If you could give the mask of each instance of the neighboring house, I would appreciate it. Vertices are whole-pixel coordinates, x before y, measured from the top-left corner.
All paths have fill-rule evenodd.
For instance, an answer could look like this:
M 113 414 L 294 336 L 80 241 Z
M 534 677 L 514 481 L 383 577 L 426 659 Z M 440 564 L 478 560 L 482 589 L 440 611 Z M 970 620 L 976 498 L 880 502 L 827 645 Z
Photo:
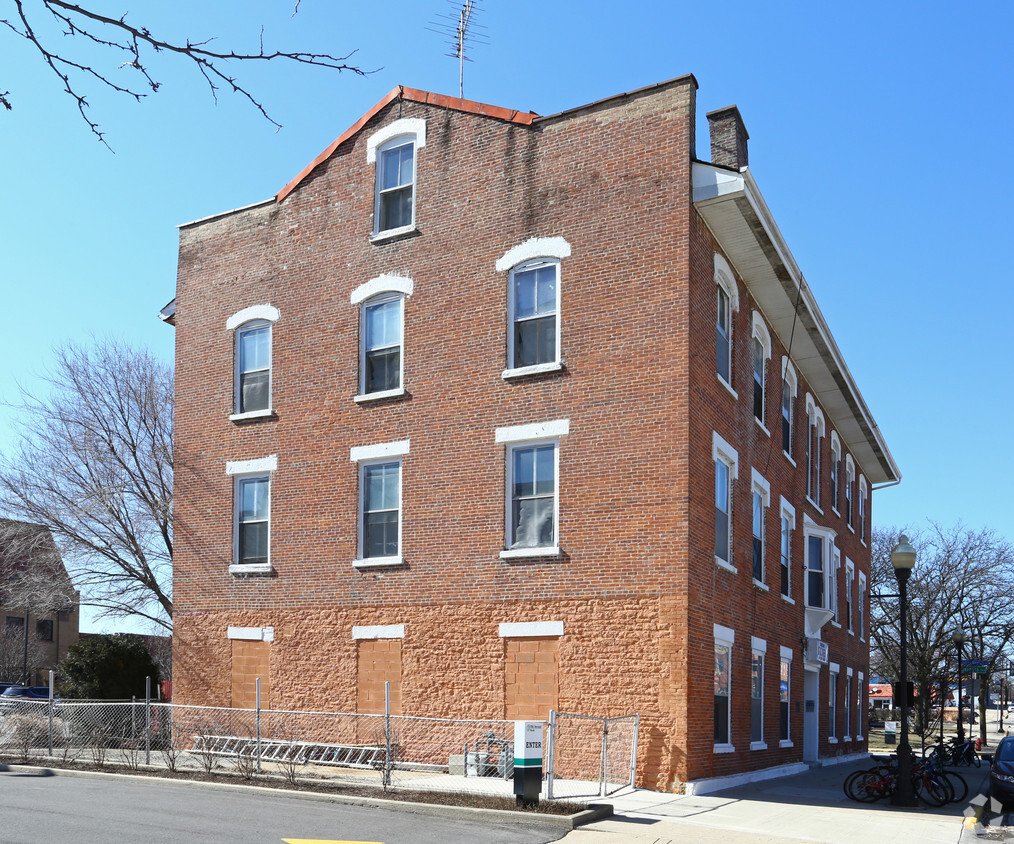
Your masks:
M 0 518 L 0 624 L 0 682 L 26 682 L 32 686 L 48 683 L 48 671 L 55 668 L 79 637 L 79 594 L 74 588 L 49 529 L 44 526 Z
M 748 168 L 746 131 L 735 106 L 711 113 L 711 163 L 699 159 L 694 147 L 696 79 L 687 76 L 545 117 L 397 87 L 333 143 L 273 199 L 182 225 L 176 298 L 161 315 L 177 328 L 174 690 L 176 702 L 251 707 L 258 676 L 265 707 L 381 712 L 386 680 L 396 715 L 546 719 L 550 709 L 597 715 L 641 714 L 637 781 L 655 789 L 866 750 L 871 490 L 901 475 Z

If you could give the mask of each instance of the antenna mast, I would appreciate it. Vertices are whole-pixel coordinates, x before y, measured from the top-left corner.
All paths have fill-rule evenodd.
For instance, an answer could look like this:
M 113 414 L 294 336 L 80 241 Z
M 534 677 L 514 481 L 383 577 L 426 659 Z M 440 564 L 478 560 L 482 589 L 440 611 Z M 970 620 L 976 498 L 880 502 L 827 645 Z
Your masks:
M 455 9 L 455 14 L 438 15 L 437 17 L 447 22 L 432 22 L 426 29 L 448 37 L 450 50 L 446 55 L 459 60 L 459 97 L 463 98 L 463 82 L 464 62 L 473 60 L 465 53 L 472 44 L 488 44 L 489 40 L 485 33 L 475 33 L 472 28 L 486 29 L 483 26 L 474 22 L 474 16 L 478 13 L 481 0 L 464 0 L 460 3 L 456 0 L 447 0 Z

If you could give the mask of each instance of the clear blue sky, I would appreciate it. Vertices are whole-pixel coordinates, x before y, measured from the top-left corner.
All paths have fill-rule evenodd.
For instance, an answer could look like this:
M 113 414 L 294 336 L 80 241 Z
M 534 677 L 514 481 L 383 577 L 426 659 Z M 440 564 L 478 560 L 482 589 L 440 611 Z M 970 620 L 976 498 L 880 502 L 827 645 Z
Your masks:
M 1008 330 L 1011 217 L 1004 185 L 1014 127 L 1010 36 L 1014 28 L 1014 3 L 792 3 L 550 2 L 486 0 L 478 19 L 491 44 L 476 47 L 465 74 L 465 97 L 545 115 L 690 72 L 699 80 L 699 155 L 709 156 L 704 112 L 736 102 L 750 133 L 750 166 L 905 477 L 901 485 L 874 495 L 874 525 L 924 525 L 926 519 L 992 527 L 1014 540 L 1014 521 L 1007 484 L 1014 475 L 1014 452 L 1007 444 L 1014 399 L 1003 374 L 1012 357 Z M 446 0 L 388 0 L 385 4 L 303 0 L 292 18 L 293 0 L 179 0 L 169 4 L 140 0 L 89 0 L 93 8 L 195 39 L 216 36 L 222 45 L 254 49 L 263 24 L 266 47 L 344 54 L 374 74 L 364 77 L 280 64 L 234 69 L 284 127 L 279 133 L 240 99 L 222 92 L 217 107 L 196 71 L 163 57 L 150 64 L 163 89 L 139 104 L 92 87 L 89 99 L 116 155 L 97 143 L 40 60 L 3 29 L 1 90 L 10 88 L 14 111 L 0 112 L 3 200 L 0 204 L 0 397 L 10 399 L 48 363 L 53 345 L 112 334 L 172 356 L 173 333 L 155 314 L 174 294 L 178 224 L 271 197 L 374 103 L 398 84 L 456 95 L 458 69 L 443 40 L 426 26 L 454 9 Z M 10 415 L 0 409 L 0 451 L 11 447 Z M 11 0 L 0 0 L 0 18 L 14 13 Z

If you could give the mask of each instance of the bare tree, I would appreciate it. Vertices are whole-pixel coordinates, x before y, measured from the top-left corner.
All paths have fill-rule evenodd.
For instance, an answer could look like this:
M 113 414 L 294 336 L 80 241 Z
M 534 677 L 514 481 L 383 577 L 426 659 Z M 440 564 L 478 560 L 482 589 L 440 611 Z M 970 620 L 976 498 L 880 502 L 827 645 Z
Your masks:
M 93 85 L 138 99 L 159 91 L 161 84 L 151 64 L 156 57 L 173 57 L 188 63 L 203 78 L 216 102 L 218 91 L 223 88 L 247 100 L 267 121 L 280 128 L 260 100 L 230 72 L 236 62 L 260 62 L 285 61 L 363 75 L 363 70 L 347 63 L 353 53 L 341 56 L 323 53 L 271 50 L 265 48 L 263 28 L 257 50 L 247 51 L 213 47 L 214 38 L 195 40 L 174 38 L 158 34 L 142 24 L 129 21 L 127 12 L 118 17 L 108 16 L 81 4 L 54 0 L 6 0 L 13 14 L 0 20 L 0 24 L 30 43 L 73 101 L 90 130 L 105 144 L 104 133 L 90 116 L 86 92 Z M 9 90 L 0 92 L 0 105 L 11 111 L 14 102 Z M 299 0 L 295 1 L 293 15 L 298 11 Z
M 956 658 L 951 637 L 954 628 L 963 627 L 971 638 L 963 656 L 987 660 L 987 671 L 996 667 L 1014 635 L 1014 607 L 1010 599 L 1014 585 L 1014 546 L 990 529 L 974 530 L 958 525 L 949 529 L 933 523 L 928 531 L 906 532 L 918 553 L 918 561 L 908 585 L 908 675 L 919 689 L 916 705 L 916 728 L 924 731 L 930 720 L 931 705 L 938 689 L 956 675 Z M 876 529 L 873 533 L 871 572 L 871 592 L 875 597 L 871 611 L 871 663 L 874 673 L 898 678 L 900 668 L 897 585 L 889 558 L 900 532 L 896 529 Z M 980 696 L 980 711 L 984 717 L 985 691 Z M 985 738 L 985 717 L 979 727 Z
M 173 379 L 171 368 L 156 359 L 151 353 L 106 340 L 89 350 L 71 344 L 56 351 L 56 363 L 46 379 L 50 392 L 43 396 L 23 390 L 19 405 L 21 434 L 19 451 L 0 462 L 0 508 L 8 515 L 46 526 L 63 549 L 64 557 L 88 601 L 103 610 L 100 616 L 139 616 L 168 629 L 171 625 Z

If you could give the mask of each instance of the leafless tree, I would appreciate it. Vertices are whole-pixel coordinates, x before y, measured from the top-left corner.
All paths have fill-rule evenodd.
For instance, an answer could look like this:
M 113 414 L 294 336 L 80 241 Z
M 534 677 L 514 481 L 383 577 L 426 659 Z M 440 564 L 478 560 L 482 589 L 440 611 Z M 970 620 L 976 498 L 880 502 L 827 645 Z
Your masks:
M 214 46 L 214 38 L 199 40 L 181 39 L 156 33 L 143 24 L 128 21 L 128 13 L 116 17 L 103 14 L 85 5 L 57 0 L 0 0 L 2 4 L 10 7 L 10 14 L 0 22 L 9 31 L 29 42 L 72 100 L 92 133 L 105 143 L 104 134 L 89 114 L 87 91 L 93 86 L 129 96 L 136 100 L 159 91 L 161 84 L 152 62 L 157 58 L 176 58 L 193 68 L 203 78 L 216 102 L 219 90 L 224 89 L 243 97 L 269 122 L 280 128 L 259 99 L 231 73 L 234 63 L 283 61 L 364 75 L 363 70 L 348 63 L 353 53 L 342 56 L 320 53 L 273 50 L 265 48 L 263 28 L 257 49 L 244 51 Z M 0 104 L 8 110 L 13 108 L 13 98 L 9 90 L 0 90 Z M 295 1 L 293 15 L 298 11 L 299 0 Z
M 171 369 L 149 353 L 112 341 L 102 341 L 89 350 L 71 344 L 58 350 L 55 365 L 46 379 L 50 391 L 43 396 L 23 389 L 19 405 L 20 450 L 0 461 L 0 508 L 9 516 L 46 526 L 62 547 L 64 557 L 88 601 L 103 610 L 102 616 L 143 618 L 169 629 L 171 625 L 173 379 Z
M 927 531 L 900 531 L 895 528 L 873 531 L 871 591 L 874 597 L 871 612 L 872 671 L 895 679 L 900 674 L 899 633 L 899 605 L 896 580 L 889 556 L 901 533 L 906 533 L 919 556 L 908 586 L 908 675 L 919 689 L 916 706 L 917 730 L 929 724 L 931 704 L 940 686 L 956 676 L 956 656 L 951 634 L 959 626 L 970 636 L 963 657 L 986 660 L 988 672 L 997 668 L 1014 635 L 1014 546 L 990 529 L 974 530 L 958 525 L 949 529 L 933 523 Z M 985 737 L 985 683 L 980 698 L 980 732 Z

